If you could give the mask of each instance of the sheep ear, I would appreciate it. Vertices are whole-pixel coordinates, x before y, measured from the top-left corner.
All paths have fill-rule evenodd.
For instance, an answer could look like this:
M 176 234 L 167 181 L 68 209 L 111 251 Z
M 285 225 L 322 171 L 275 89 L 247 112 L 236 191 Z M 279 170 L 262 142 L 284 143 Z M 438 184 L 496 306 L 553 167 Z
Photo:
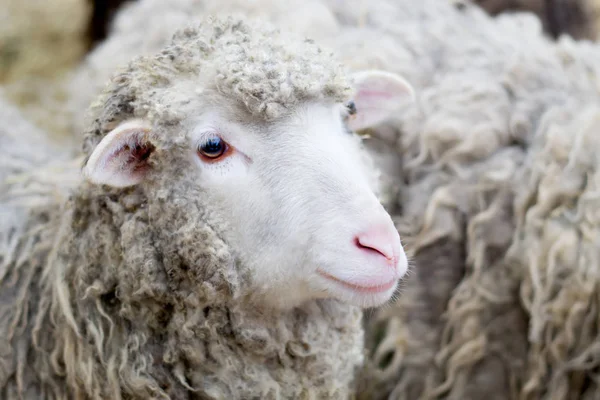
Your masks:
M 357 72 L 353 76 L 355 88 L 355 94 L 353 100 L 356 107 L 356 113 L 348 118 L 348 125 L 350 129 L 357 131 L 374 126 L 384 121 L 392 116 L 404 102 L 414 100 L 414 91 L 411 85 L 403 78 L 396 74 L 383 71 L 373 70 Z
M 119 125 L 104 137 L 91 154 L 83 169 L 84 176 L 89 182 L 116 187 L 125 187 L 134 185 L 143 181 L 150 169 L 148 159 L 156 147 L 147 139 L 151 127 L 142 120 L 131 120 Z

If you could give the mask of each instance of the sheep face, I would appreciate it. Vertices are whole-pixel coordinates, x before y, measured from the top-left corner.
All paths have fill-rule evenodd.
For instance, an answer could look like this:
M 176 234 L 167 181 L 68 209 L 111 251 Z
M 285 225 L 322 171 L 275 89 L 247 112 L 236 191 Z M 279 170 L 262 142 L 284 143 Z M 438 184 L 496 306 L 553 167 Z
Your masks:
M 139 61 L 139 70 L 116 80 L 116 93 L 126 93 L 120 87 L 126 88 L 135 100 L 129 118 L 119 117 L 91 151 L 84 172 L 90 182 L 115 187 L 142 186 L 149 203 L 156 201 L 159 193 L 169 193 L 168 208 L 154 215 L 153 227 L 167 233 L 162 243 L 173 240 L 183 231 L 189 235 L 180 246 L 196 246 L 193 231 L 206 224 L 227 246 L 247 283 L 244 292 L 279 307 L 290 307 L 314 298 L 336 298 L 362 307 L 377 306 L 389 300 L 407 269 L 407 260 L 394 225 L 375 195 L 375 182 L 358 138 L 352 131 L 368 127 L 388 118 L 396 109 L 397 102 L 411 96 L 411 86 L 398 76 L 378 71 L 368 71 L 354 75 L 355 93 L 352 103 L 342 103 L 340 95 L 329 95 L 339 80 L 325 59 L 313 67 L 309 61 L 322 54 L 309 48 L 305 58 L 273 44 L 266 53 L 268 38 L 250 40 L 246 30 L 233 25 L 229 36 L 216 29 L 219 46 L 198 45 L 195 31 L 182 34 L 185 46 L 175 46 L 156 59 L 152 68 Z M 217 49 L 211 58 L 219 67 L 194 69 L 189 66 L 212 48 Z M 302 93 L 314 80 L 331 82 L 321 86 L 322 97 L 313 88 L 292 101 L 291 93 Z M 195 254 L 184 261 L 188 266 L 203 256 L 164 246 L 164 254 Z M 128 109 L 130 102 L 112 105 L 110 98 L 104 105 L 105 112 Z M 193 278 L 200 281 L 210 274 L 203 265 Z M 264 101 L 256 103 L 255 87 L 258 81 L 262 86 L 261 97 Z M 230 43 L 245 43 L 242 52 Z M 183 63 L 181 58 L 188 54 L 197 54 Z M 152 91 L 136 91 L 138 87 L 150 87 Z M 240 64 L 226 63 L 239 56 Z M 172 71 L 178 71 L 177 80 L 171 80 Z M 282 87 L 273 93 L 263 91 L 272 88 Z M 104 115 L 100 120 L 111 121 Z
M 251 118 L 225 99 L 202 104 L 186 101 L 179 110 L 187 115 L 175 128 L 147 120 L 133 119 L 122 123 L 105 136 L 89 157 L 84 172 L 90 182 L 117 187 L 144 185 L 147 193 L 167 190 L 180 215 L 202 216 L 202 221 L 210 226 L 227 245 L 249 278 L 246 290 L 256 298 L 280 307 L 291 307 L 314 298 L 334 298 L 364 307 L 377 306 L 389 300 L 407 269 L 407 259 L 392 221 L 375 195 L 375 180 L 359 137 L 351 129 L 366 127 L 386 118 L 394 101 L 411 93 L 408 84 L 396 76 L 379 72 L 357 74 L 357 92 L 352 102 L 307 101 L 299 104 L 283 117 L 269 121 Z M 182 140 L 172 141 L 175 129 Z M 179 226 L 166 229 L 180 230 Z
M 295 304 L 309 298 L 332 296 L 362 305 L 376 305 L 390 298 L 398 279 L 406 272 L 406 258 L 391 220 L 375 196 L 372 172 L 363 161 L 359 140 L 346 126 L 347 108 L 339 104 L 308 103 L 297 107 L 291 115 L 280 121 L 268 124 L 235 124 L 232 119 L 214 112 L 207 115 L 195 126 L 190 142 L 199 185 L 206 188 L 206 198 L 210 206 L 221 219 L 213 223 L 251 271 L 256 291 L 265 294 L 264 298 L 275 298 L 278 304 Z

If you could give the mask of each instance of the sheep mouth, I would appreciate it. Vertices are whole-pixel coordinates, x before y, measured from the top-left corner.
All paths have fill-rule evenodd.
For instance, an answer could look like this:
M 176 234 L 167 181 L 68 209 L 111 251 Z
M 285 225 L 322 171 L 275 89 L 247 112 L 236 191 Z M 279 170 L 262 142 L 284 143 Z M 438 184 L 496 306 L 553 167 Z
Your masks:
M 339 285 L 356 292 L 368 294 L 377 294 L 387 292 L 394 287 L 397 283 L 397 279 L 393 279 L 386 283 L 378 285 L 370 286 L 364 286 L 349 282 L 338 278 L 323 271 L 319 269 L 317 271 L 319 275 L 328 280 L 334 282 Z

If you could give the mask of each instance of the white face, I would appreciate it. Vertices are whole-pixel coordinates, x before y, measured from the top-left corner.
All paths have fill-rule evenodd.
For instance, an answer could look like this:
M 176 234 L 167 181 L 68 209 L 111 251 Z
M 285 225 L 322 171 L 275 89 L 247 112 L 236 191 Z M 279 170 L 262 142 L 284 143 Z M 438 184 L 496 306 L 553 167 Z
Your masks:
M 345 106 L 308 103 L 298 107 L 288 119 L 268 124 L 237 123 L 219 110 L 206 111 L 190 126 L 188 156 L 196 170 L 194 180 L 208 196 L 203 200 L 218 217 L 220 234 L 250 271 L 255 294 L 277 307 L 291 307 L 313 298 L 334 298 L 363 307 L 378 306 L 390 299 L 399 281 L 407 271 L 407 259 L 398 234 L 391 219 L 374 194 L 374 179 L 357 136 L 352 134 L 344 124 Z M 114 147 L 130 144 L 137 134 L 128 134 L 139 122 L 133 121 L 112 132 L 97 146 L 86 167 L 87 179 L 100 183 L 112 182 L 114 186 L 127 186 L 144 176 L 120 176 L 111 169 L 111 163 L 120 165 L 119 159 L 113 162 L 103 155 L 115 154 Z M 358 113 L 353 121 L 368 121 L 369 117 L 360 114 L 360 106 L 370 105 L 356 98 Z
M 230 216 L 223 233 L 230 245 L 252 271 L 256 287 L 281 304 L 294 303 L 314 297 L 334 297 L 363 306 L 377 305 L 389 299 L 398 281 L 406 272 L 407 260 L 392 222 L 374 194 L 372 174 L 364 164 L 358 137 L 348 132 L 342 121 L 344 110 L 341 105 L 329 106 L 314 104 L 306 104 L 297 108 L 292 116 L 281 122 L 264 127 L 234 124 L 215 112 L 204 115 L 195 127 L 191 136 L 190 154 L 198 169 L 198 184 L 206 189 L 211 207 L 218 207 L 218 214 Z

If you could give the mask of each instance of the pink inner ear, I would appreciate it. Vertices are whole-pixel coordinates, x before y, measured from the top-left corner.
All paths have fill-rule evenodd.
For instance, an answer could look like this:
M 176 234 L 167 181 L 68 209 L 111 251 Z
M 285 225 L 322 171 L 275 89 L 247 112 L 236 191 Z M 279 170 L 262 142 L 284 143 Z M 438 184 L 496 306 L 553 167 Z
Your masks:
M 111 141 L 107 142 L 107 148 L 112 144 L 115 145 L 113 151 L 108 148 L 100 149 L 97 157 L 90 157 L 89 166 L 87 173 L 88 177 L 95 183 L 107 184 L 113 186 L 121 187 L 139 183 L 150 169 L 148 160 L 155 148 L 153 144 L 147 141 L 145 136 L 145 132 L 141 131 L 137 132 L 126 131 L 114 136 Z
M 144 120 L 131 120 L 123 123 L 106 135 L 94 149 L 87 162 L 83 172 L 88 180 L 96 184 L 103 184 L 115 187 L 124 187 L 133 185 L 142 181 L 150 169 L 149 158 L 155 149 L 155 145 L 149 140 L 148 134 L 152 129 Z
M 399 108 L 402 103 L 406 100 L 412 99 L 413 95 L 413 90 L 409 83 L 402 78 L 395 74 L 382 71 L 371 70 L 355 74 L 355 86 L 356 92 L 354 97 L 354 101 L 356 105 L 356 112 L 352 117 L 348 118 L 348 126 L 354 130 L 360 130 L 374 126 L 392 117 Z
M 145 143 L 141 144 L 137 142 L 132 150 L 129 145 L 125 145 L 123 149 L 128 154 L 128 158 L 127 163 L 131 165 L 134 172 L 137 173 L 141 173 L 146 172 L 149 168 L 148 162 L 146 162 L 150 155 L 156 148 L 150 143 Z
M 118 165 L 120 169 L 127 170 L 134 172 L 145 172 L 148 168 L 147 160 L 156 147 L 145 140 L 144 132 L 140 132 L 131 136 L 128 141 L 108 155 L 105 160 L 106 164 L 111 165 Z
M 362 88 L 357 91 L 355 98 L 357 113 L 349 118 L 348 123 L 349 127 L 354 130 L 360 130 L 377 124 L 388 118 L 395 105 L 395 98 L 399 96 L 394 91 L 383 89 L 378 90 L 371 87 L 372 88 Z

